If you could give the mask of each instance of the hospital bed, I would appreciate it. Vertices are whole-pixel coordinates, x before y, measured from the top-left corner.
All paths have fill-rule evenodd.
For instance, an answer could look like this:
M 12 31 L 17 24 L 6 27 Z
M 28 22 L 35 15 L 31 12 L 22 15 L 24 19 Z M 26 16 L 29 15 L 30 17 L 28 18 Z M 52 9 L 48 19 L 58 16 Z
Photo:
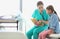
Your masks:
M 60 39 L 60 34 L 52 34 L 48 37 L 50 37 L 50 39 Z

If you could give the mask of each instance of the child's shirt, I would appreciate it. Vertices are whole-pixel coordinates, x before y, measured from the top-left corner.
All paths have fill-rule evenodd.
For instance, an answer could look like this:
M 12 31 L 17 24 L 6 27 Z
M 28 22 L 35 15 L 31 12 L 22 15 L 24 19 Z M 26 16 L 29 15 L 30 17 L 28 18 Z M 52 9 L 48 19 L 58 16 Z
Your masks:
M 54 14 L 50 14 L 49 24 L 49 28 L 54 30 L 55 33 L 59 33 L 59 23 L 58 16 L 57 15 L 53 13 Z

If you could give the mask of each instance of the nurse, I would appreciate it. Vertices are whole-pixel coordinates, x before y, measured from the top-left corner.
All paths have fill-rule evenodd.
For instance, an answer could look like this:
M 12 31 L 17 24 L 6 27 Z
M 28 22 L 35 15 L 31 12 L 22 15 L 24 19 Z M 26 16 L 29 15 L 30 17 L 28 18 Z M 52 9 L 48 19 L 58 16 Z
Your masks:
M 32 19 L 31 19 L 34 24 L 34 28 L 33 26 L 32 29 L 29 30 L 26 34 L 28 39 L 32 39 L 32 35 L 33 35 L 33 39 L 38 39 L 39 32 L 40 33 L 43 31 L 48 29 L 48 21 L 49 17 L 47 13 L 46 15 L 46 11 L 44 10 L 42 1 L 39 1 L 37 4 L 38 9 L 35 10 L 32 16 Z
M 57 34 L 59 33 L 59 20 L 57 14 L 54 9 L 52 5 L 50 5 L 45 9 L 47 9 L 47 13 L 48 13 L 50 17 L 49 20 L 49 29 L 40 33 L 39 35 L 39 39 L 46 39 L 46 36 L 54 33 Z

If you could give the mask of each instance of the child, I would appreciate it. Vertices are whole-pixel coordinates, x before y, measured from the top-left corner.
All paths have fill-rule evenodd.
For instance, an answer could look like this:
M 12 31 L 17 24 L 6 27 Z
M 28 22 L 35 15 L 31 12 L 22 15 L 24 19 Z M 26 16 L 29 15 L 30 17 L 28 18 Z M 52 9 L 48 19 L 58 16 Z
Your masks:
M 39 39 L 46 39 L 46 36 L 51 34 L 54 33 L 59 33 L 59 22 L 58 17 L 52 5 L 49 5 L 46 9 L 46 10 L 50 17 L 49 20 L 49 29 L 40 33 L 39 35 Z
M 39 1 L 37 4 L 38 9 L 35 10 L 32 16 L 32 19 L 31 19 L 35 26 L 30 30 L 26 33 L 28 39 L 32 39 L 32 35 L 33 35 L 33 39 L 38 39 L 38 37 L 39 33 L 43 31 L 48 29 L 48 24 L 47 26 L 48 22 L 48 18 L 49 18 L 47 13 L 46 15 L 46 10 L 44 10 L 42 1 Z M 41 21 L 44 20 L 43 22 Z

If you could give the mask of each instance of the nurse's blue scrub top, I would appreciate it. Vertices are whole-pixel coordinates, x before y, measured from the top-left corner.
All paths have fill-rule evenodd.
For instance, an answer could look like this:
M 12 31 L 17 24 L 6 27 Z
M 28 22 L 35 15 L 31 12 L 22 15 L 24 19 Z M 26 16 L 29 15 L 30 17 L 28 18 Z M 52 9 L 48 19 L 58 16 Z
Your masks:
M 36 19 L 37 21 L 42 20 L 48 21 L 49 20 L 49 16 L 46 12 L 46 10 L 43 10 L 41 14 L 40 11 L 37 9 L 36 9 L 33 14 L 32 17 Z M 48 24 L 44 24 L 44 26 L 47 25 L 48 27 Z M 35 26 L 36 26 L 36 25 L 35 24 Z

